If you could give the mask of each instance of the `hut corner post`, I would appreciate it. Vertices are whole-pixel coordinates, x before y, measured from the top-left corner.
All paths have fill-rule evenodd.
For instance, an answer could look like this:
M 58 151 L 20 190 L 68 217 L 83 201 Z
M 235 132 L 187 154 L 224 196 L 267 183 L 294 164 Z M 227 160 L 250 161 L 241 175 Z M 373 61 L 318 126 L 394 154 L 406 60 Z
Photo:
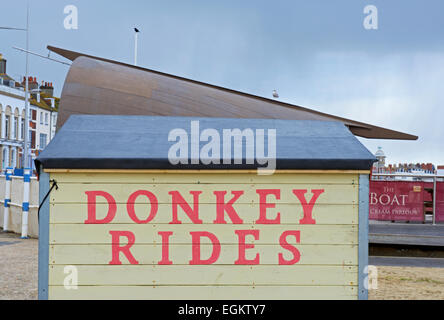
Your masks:
M 42 206 L 39 213 L 39 239 L 38 262 L 38 296 L 39 300 L 48 300 L 48 292 L 49 260 L 49 214 L 50 204 L 49 206 L 50 199 L 48 198 Z M 50 180 L 49 173 L 45 173 L 42 166 L 40 167 L 39 186 L 39 203 L 41 204 L 43 200 L 50 188 Z
M 359 177 L 359 250 L 358 254 L 359 258 L 359 274 L 358 279 L 359 283 L 358 288 L 358 300 L 368 300 L 368 268 L 369 242 L 368 238 L 369 226 L 369 175 L 365 174 L 361 174 Z

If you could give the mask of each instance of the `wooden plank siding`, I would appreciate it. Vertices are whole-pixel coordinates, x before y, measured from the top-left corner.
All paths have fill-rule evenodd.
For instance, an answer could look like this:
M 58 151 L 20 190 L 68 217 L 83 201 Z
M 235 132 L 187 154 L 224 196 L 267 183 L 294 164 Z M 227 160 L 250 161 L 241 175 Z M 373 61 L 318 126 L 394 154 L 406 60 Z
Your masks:
M 317 204 L 358 204 L 358 185 L 337 185 L 311 184 L 243 184 L 231 186 L 224 184 L 134 184 L 65 184 L 58 181 L 59 191 L 51 192 L 51 203 L 55 204 L 64 203 L 86 203 L 85 191 L 105 190 L 112 195 L 116 199 L 116 203 L 121 203 L 126 204 L 130 195 L 139 190 L 148 190 L 156 195 L 159 204 L 169 204 L 171 200 L 171 196 L 167 193 L 170 191 L 180 191 L 183 197 L 188 203 L 192 202 L 193 198 L 190 194 L 191 191 L 203 191 L 200 196 L 199 203 L 204 204 L 214 204 L 215 200 L 214 191 L 228 191 L 226 199 L 230 197 L 231 192 L 240 190 L 244 191 L 244 195 L 235 202 L 241 204 L 260 204 L 256 191 L 258 189 L 281 189 L 281 199 L 277 202 L 281 203 L 294 204 L 298 200 L 292 192 L 293 189 L 307 189 L 309 193 L 313 190 L 329 188 L 328 190 L 317 202 Z M 146 197 L 138 197 L 135 203 L 148 203 Z M 97 203 L 107 203 L 103 196 L 97 199 Z
M 50 299 L 58 299 L 62 300 L 77 299 L 98 299 L 109 300 L 118 299 L 141 300 L 207 300 L 211 299 L 218 300 L 285 300 L 326 300 L 330 299 L 355 300 L 357 296 L 357 287 L 353 286 L 241 286 L 217 286 L 213 285 L 202 288 L 201 286 L 177 286 L 173 287 L 169 286 L 79 286 L 77 290 L 67 290 L 62 286 L 50 286 Z
M 197 174 L 153 173 L 53 172 L 49 177 L 56 180 L 59 188 L 51 193 L 49 207 L 49 266 L 48 295 L 50 299 L 358 299 L 358 288 L 359 172 L 329 173 L 290 173 L 260 176 L 255 173 L 217 174 L 209 172 Z M 219 240 L 221 247 L 219 258 L 212 265 L 189 265 L 193 251 L 190 232 L 204 231 L 213 233 Z M 127 214 L 127 199 L 136 190 L 147 190 L 155 194 L 159 202 L 157 216 L 147 224 L 136 224 Z M 109 224 L 85 224 L 88 214 L 87 191 L 107 191 L 116 201 L 116 216 Z M 110 231 L 132 231 L 136 240 L 130 251 L 139 263 L 134 266 L 120 253 L 121 265 L 109 265 L 112 258 L 112 239 Z M 194 224 L 179 205 L 178 216 L 183 224 L 172 224 L 172 206 L 169 191 L 179 191 L 192 208 L 194 200 L 189 191 L 202 191 L 199 197 L 199 214 L 202 224 Z M 216 217 L 215 191 L 227 191 L 225 203 L 233 198 L 231 191 L 245 191 L 233 206 L 244 223 L 235 225 L 225 212 L 226 224 L 213 224 Z M 324 189 L 311 213 L 317 224 L 301 226 L 300 221 L 305 214 L 297 197 L 291 191 L 295 189 L 307 190 L 306 199 L 311 200 L 311 190 Z M 259 230 L 259 240 L 247 235 L 245 243 L 255 246 L 246 250 L 246 259 L 252 259 L 259 253 L 260 264 L 254 265 L 235 265 L 239 252 L 239 240 L 236 230 Z M 261 204 L 256 189 L 280 189 L 280 200 L 271 195 L 267 197 L 267 202 L 276 205 L 267 209 L 267 217 L 272 220 L 280 213 L 280 224 L 257 224 Z M 300 232 L 300 243 L 296 244 L 295 237 L 287 236 L 288 243 L 295 246 L 300 254 L 300 261 L 293 265 L 279 265 L 279 254 L 290 261 L 292 253 L 280 245 L 280 236 L 288 230 Z M 78 290 L 64 289 L 65 266 L 75 266 L 78 271 Z M 169 255 L 172 265 L 159 265 L 162 255 L 162 238 L 157 232 L 173 232 L 170 237 Z M 134 205 L 136 216 L 145 220 L 150 210 L 147 198 L 140 195 Z M 98 220 L 106 216 L 108 205 L 102 197 L 97 197 L 96 213 Z M 212 243 L 203 236 L 201 246 L 201 256 L 204 260 L 212 254 Z
M 350 224 L 354 225 L 358 225 L 358 218 L 355 213 L 358 209 L 358 204 L 323 204 L 319 203 L 316 208 L 316 221 L 318 225 L 346 225 Z M 76 214 L 79 212 L 87 212 L 88 203 L 52 203 L 51 208 L 52 214 L 50 218 L 51 224 L 83 224 L 86 219 L 84 215 Z M 281 221 L 282 224 L 298 224 L 299 220 L 303 218 L 303 211 L 301 206 L 296 206 L 290 203 L 277 203 L 275 211 L 280 213 Z M 259 204 L 255 203 L 236 203 L 233 206 L 242 218 L 245 224 L 254 224 L 258 217 L 259 208 Z M 204 224 L 213 224 L 215 217 L 216 204 L 200 203 L 199 215 Z M 109 224 L 130 224 L 134 223 L 126 212 L 126 203 L 116 203 L 117 211 L 115 218 Z M 148 215 L 147 199 L 144 203 L 137 203 L 134 205 L 136 214 L 141 217 Z M 104 203 L 97 203 L 96 210 L 98 219 L 105 217 L 108 209 L 108 205 Z M 152 222 L 158 224 L 168 224 L 171 220 L 171 214 L 158 215 L 158 214 Z M 171 204 L 161 203 L 159 206 L 159 212 L 171 212 Z M 182 224 L 191 224 L 192 222 L 188 219 L 182 219 Z M 341 214 L 333 216 L 332 212 L 338 212 L 339 209 Z M 228 193 L 225 199 L 231 199 Z M 227 222 L 232 223 L 228 218 Z

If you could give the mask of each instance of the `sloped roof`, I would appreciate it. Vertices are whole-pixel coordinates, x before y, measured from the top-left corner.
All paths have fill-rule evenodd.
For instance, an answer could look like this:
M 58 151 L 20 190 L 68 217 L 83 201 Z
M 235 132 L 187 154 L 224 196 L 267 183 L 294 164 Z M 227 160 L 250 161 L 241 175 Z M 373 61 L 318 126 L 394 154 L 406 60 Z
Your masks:
M 48 46 L 49 50 L 57 53 L 73 62 L 67 76 L 62 94 L 57 125 L 59 129 L 71 114 L 113 114 L 212 117 L 237 118 L 252 118 L 339 121 L 347 125 L 354 135 L 367 138 L 384 139 L 417 140 L 416 136 L 324 113 L 310 109 L 225 88 L 120 62 L 54 47 Z
M 62 169 L 254 169 L 263 166 L 258 164 L 246 164 L 244 151 L 242 164 L 223 164 L 223 148 L 220 149 L 220 165 L 191 164 L 191 130 L 191 121 L 199 121 L 200 132 L 209 128 L 217 130 L 223 143 L 223 129 L 240 129 L 265 130 L 265 154 L 268 155 L 268 129 L 276 129 L 276 169 L 369 170 L 376 159 L 341 122 L 310 120 L 238 119 L 139 116 L 82 115 L 72 115 L 50 143 L 36 160 L 37 169 L 42 163 L 44 168 Z M 177 141 L 169 142 L 169 133 L 175 129 L 183 129 L 189 134 L 187 164 L 174 165 L 168 160 L 169 150 Z M 199 141 L 200 149 L 209 142 Z M 246 139 L 243 139 L 243 150 L 246 150 Z M 230 157 L 233 161 L 234 151 Z
M 46 95 L 42 92 L 41 95 L 41 99 L 39 103 L 33 96 L 33 94 L 30 94 L 29 99 L 29 104 L 52 112 L 57 112 L 60 99 L 56 97 L 50 97 Z M 0 78 L 3 78 L 4 80 L 11 81 L 15 81 L 13 82 L 19 86 L 15 86 L 12 88 L 23 88 L 23 85 L 16 81 L 8 75 L 6 74 L 0 74 Z M 20 100 L 24 100 L 26 99 L 22 96 L 17 95 L 12 93 L 0 91 L 1 95 L 6 95 Z M 50 99 L 51 98 L 55 99 L 55 108 L 52 108 L 51 104 L 46 101 L 46 99 Z
M 4 79 L 4 80 L 11 81 L 11 80 L 16 81 L 8 75 L 4 73 L 0 73 L 0 77 Z

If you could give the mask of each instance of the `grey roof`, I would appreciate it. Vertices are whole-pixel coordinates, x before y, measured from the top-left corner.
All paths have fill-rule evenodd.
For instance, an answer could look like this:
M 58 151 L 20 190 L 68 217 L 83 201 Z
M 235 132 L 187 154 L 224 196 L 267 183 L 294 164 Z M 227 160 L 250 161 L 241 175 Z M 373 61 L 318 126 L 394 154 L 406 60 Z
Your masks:
M 334 121 L 299 120 L 249 119 L 238 119 L 138 116 L 82 115 L 72 115 L 46 148 L 36 160 L 37 169 L 42 164 L 44 168 L 84 169 L 253 169 L 264 166 L 255 161 L 255 164 L 246 164 L 244 150 L 242 164 L 221 164 L 206 165 L 201 162 L 197 164 L 171 164 L 168 158 L 169 150 L 177 141 L 168 141 L 169 133 L 174 129 L 185 129 L 191 141 L 191 121 L 199 121 L 200 133 L 205 129 L 216 129 L 223 141 L 223 129 L 251 129 L 255 132 L 259 129 L 265 129 L 265 152 L 267 156 L 267 129 L 276 129 L 276 169 L 330 169 L 353 170 L 369 170 L 376 159 L 357 139 L 344 124 Z M 200 141 L 200 148 L 209 143 Z M 191 142 L 189 141 L 188 150 L 191 154 Z M 223 152 L 221 147 L 220 158 L 223 159 Z M 247 143 L 243 138 L 243 148 Z M 187 158 L 191 159 L 190 153 Z

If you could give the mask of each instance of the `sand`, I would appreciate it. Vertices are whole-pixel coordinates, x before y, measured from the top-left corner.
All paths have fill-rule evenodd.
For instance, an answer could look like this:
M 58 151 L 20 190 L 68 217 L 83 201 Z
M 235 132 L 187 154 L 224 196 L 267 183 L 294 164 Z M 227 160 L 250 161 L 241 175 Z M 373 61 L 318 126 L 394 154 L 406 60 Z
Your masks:
M 374 300 L 444 300 L 444 268 L 421 268 L 399 267 L 377 267 L 378 278 L 377 289 L 369 291 L 369 299 Z

